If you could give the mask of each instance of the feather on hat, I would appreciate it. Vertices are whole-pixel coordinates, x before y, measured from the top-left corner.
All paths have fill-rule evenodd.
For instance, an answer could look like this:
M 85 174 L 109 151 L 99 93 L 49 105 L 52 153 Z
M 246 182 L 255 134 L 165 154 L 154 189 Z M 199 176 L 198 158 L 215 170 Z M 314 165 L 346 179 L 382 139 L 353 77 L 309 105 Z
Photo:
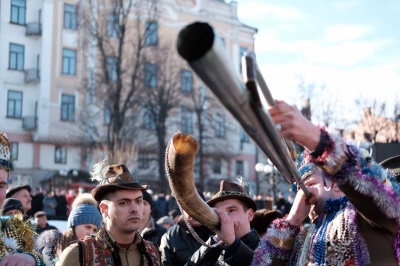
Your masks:
M 105 194 L 119 190 L 145 190 L 149 188 L 149 185 L 140 185 L 138 178 L 134 177 L 129 171 L 125 164 L 113 165 L 106 165 L 106 160 L 103 161 L 94 165 L 93 170 L 91 172 L 92 180 L 96 180 L 100 183 L 92 191 L 92 195 L 96 200 L 100 202 Z

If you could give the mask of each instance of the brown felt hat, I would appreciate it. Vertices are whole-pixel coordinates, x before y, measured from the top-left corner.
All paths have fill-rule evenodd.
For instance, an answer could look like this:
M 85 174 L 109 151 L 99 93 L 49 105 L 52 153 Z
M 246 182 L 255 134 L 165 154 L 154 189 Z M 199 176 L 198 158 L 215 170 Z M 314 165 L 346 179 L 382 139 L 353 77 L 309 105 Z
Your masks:
M 384 160 L 379 164 L 383 167 L 386 168 L 392 172 L 393 176 L 397 178 L 398 181 L 400 177 L 400 155 L 397 155 Z
M 145 190 L 149 188 L 149 186 L 140 184 L 138 179 L 131 174 L 125 164 L 120 164 L 118 165 L 111 165 L 105 168 L 105 170 L 100 172 L 100 181 L 98 177 L 94 177 L 92 172 L 93 179 L 99 180 L 100 182 L 92 191 L 92 195 L 96 200 L 100 202 L 105 194 L 119 190 Z
M 219 192 L 215 194 L 212 198 L 206 202 L 209 206 L 213 207 L 215 203 L 229 199 L 237 199 L 245 203 L 248 207 L 253 209 L 255 211 L 257 210 L 257 206 L 255 202 L 249 197 L 248 189 L 244 186 L 239 184 L 224 180 L 223 179 L 220 183 L 220 188 Z

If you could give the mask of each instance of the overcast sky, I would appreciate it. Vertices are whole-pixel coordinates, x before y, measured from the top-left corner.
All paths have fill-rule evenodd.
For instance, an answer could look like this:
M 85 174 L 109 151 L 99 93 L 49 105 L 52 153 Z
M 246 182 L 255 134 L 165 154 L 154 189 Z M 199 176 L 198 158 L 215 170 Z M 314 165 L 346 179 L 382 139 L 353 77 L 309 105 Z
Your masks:
M 237 0 L 239 18 L 242 22 L 258 29 L 255 44 L 255 50 L 258 63 L 274 97 L 298 104 L 297 89 L 302 79 L 305 84 L 316 83 L 318 88 L 325 87 L 326 97 L 338 103 L 338 108 L 355 108 L 354 99 L 363 95 L 364 98 L 378 99 L 392 105 L 395 98 L 400 102 L 400 0 L 343 0 L 327 1 L 305 0 Z M 353 114 L 358 111 L 352 110 Z

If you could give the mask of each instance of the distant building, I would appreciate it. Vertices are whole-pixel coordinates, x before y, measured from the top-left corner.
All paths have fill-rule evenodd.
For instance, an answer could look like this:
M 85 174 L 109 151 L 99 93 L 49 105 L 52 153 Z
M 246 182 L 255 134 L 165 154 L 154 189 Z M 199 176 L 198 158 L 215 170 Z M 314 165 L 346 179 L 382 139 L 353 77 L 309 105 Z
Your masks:
M 399 142 L 400 138 L 400 116 L 397 115 L 396 119 L 392 119 L 376 115 L 372 113 L 371 108 L 364 108 L 364 117 L 360 122 L 349 131 L 345 133 L 345 137 L 356 141 L 366 148 L 372 149 L 371 150 L 373 158 L 378 162 L 380 162 L 392 156 L 400 154 L 400 146 Z
M 7 133 L 13 145 L 13 152 L 16 168 L 11 179 L 13 184 L 20 183 L 38 186 L 42 183 L 62 186 L 62 176 L 66 179 L 65 185 L 70 185 L 73 178 L 67 173 L 88 171 L 97 160 L 88 151 L 82 137 L 83 133 L 77 122 L 88 98 L 80 89 L 89 67 L 97 67 L 88 62 L 81 45 L 82 33 L 79 29 L 78 1 L 48 1 L 2 0 L 0 11 L 0 59 L 0 95 L 0 130 Z M 154 25 L 151 40 L 166 38 L 174 42 L 180 29 L 185 25 L 196 20 L 206 21 L 212 24 L 225 46 L 225 48 L 239 74 L 241 65 L 240 57 L 246 50 L 254 50 L 254 38 L 257 30 L 240 22 L 237 16 L 237 2 L 226 3 L 220 0 L 186 1 L 182 0 L 170 1 L 164 0 L 160 2 L 163 11 L 158 25 Z M 207 190 L 217 190 L 220 179 L 234 179 L 240 176 L 254 188 L 256 181 L 254 166 L 257 162 L 255 147 L 238 123 L 215 101 L 213 118 L 209 122 L 216 126 L 212 138 L 225 140 L 230 146 L 218 151 L 207 151 L 210 155 L 205 163 L 207 175 L 205 185 Z M 130 166 L 138 177 L 145 182 L 157 185 L 156 166 L 154 160 L 158 155 L 154 153 L 154 148 L 148 147 L 143 143 Z M 194 113 L 180 107 L 172 115 L 175 122 L 168 130 L 167 139 L 181 127 L 195 129 L 196 119 Z M 188 67 L 181 74 L 181 81 L 193 80 L 193 83 L 185 83 L 184 89 L 193 89 L 194 84 L 202 84 Z M 230 155 L 222 157 L 217 155 L 228 151 Z M 101 121 L 107 116 L 102 114 Z
M 398 115 L 396 119 L 392 119 L 376 115 L 372 113 L 371 108 L 364 108 L 364 116 L 362 120 L 345 135 L 357 141 L 375 143 L 398 143 L 400 139 L 400 115 Z

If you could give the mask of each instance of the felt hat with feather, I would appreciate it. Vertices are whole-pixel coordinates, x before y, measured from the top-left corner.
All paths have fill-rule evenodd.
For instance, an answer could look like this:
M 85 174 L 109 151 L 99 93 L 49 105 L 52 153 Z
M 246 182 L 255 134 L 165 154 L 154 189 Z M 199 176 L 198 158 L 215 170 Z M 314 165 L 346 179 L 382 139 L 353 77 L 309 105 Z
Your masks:
M 138 178 L 134 177 L 129 171 L 126 165 L 122 164 L 114 165 L 110 165 L 106 166 L 106 161 L 96 164 L 91 172 L 92 180 L 96 180 L 100 182 L 92 191 L 92 195 L 96 200 L 100 202 L 105 194 L 119 190 L 145 190 L 149 188 L 149 186 L 140 184 Z
M 249 197 L 249 193 L 247 187 L 243 185 L 242 181 L 240 180 L 240 184 L 239 184 L 225 180 L 220 181 L 220 189 L 211 199 L 207 201 L 207 204 L 212 207 L 216 204 L 215 203 L 229 199 L 236 199 L 241 201 L 245 203 L 248 207 L 253 209 L 255 211 L 257 210 L 257 206 L 255 202 Z

